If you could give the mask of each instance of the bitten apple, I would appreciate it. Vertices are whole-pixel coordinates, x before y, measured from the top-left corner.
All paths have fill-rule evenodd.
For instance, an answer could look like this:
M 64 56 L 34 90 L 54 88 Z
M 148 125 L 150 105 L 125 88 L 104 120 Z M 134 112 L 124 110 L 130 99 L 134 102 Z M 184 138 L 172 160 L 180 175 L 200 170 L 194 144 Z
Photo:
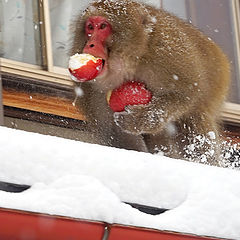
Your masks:
M 134 81 L 130 81 L 125 83 L 118 88 L 113 90 L 113 91 L 108 92 L 107 100 L 110 107 L 114 112 L 119 112 L 124 111 L 125 107 L 125 106 L 132 105 L 146 104 L 150 102 L 152 98 L 152 95 L 150 91 L 146 89 L 144 84 L 139 82 Z
M 69 71 L 72 76 L 73 76 L 72 80 L 83 82 L 91 80 L 98 76 L 98 74 L 102 71 L 103 65 L 103 61 L 101 58 L 97 58 L 89 54 L 76 54 L 72 56 L 71 56 L 69 60 Z

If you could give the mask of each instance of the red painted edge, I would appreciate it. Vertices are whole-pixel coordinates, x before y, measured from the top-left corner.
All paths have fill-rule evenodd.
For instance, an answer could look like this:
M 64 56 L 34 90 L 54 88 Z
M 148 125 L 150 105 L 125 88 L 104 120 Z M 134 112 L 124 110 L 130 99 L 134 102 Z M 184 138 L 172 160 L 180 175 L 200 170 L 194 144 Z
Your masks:
M 3 209 L 0 208 L 0 239 L 3 240 L 101 240 L 104 234 L 104 230 L 106 226 L 104 223 L 87 221 L 69 218 L 59 217 L 48 215 L 27 212 L 23 211 Z
M 102 240 L 105 232 L 105 228 L 108 227 L 109 232 L 107 240 L 215 240 L 220 238 L 203 237 L 179 233 L 155 230 L 151 229 L 113 224 L 108 224 L 101 222 L 77 219 L 65 217 L 43 214 L 3 208 L 0 208 L 0 240 Z
M 111 226 L 111 228 L 108 240 L 216 240 L 221 238 L 216 238 L 208 237 L 198 236 L 187 234 L 178 233 L 165 231 L 153 230 L 154 229 L 139 228 L 127 226 L 117 225 L 115 225 L 115 224 Z

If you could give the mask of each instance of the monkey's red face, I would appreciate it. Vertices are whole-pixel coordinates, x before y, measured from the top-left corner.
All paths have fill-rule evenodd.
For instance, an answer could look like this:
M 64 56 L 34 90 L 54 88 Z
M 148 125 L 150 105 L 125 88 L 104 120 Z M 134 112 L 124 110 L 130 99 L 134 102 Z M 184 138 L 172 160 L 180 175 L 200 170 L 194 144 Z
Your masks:
M 87 40 L 87 42 L 83 50 L 83 53 L 87 53 L 93 55 L 93 56 L 102 58 L 104 61 L 102 62 L 106 62 L 108 55 L 106 44 L 107 39 L 111 36 L 112 32 L 112 28 L 110 23 L 103 17 L 99 16 L 96 16 L 88 18 L 85 24 L 85 33 Z

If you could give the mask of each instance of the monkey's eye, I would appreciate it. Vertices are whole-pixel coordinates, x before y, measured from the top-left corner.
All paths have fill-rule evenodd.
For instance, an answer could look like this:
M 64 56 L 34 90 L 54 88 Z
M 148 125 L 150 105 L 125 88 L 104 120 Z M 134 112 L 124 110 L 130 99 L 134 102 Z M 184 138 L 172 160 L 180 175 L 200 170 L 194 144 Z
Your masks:
M 94 27 L 90 22 L 90 25 L 89 23 L 87 27 L 88 29 L 89 30 L 93 30 L 94 28 Z
M 100 26 L 100 29 L 104 29 L 108 26 L 107 25 L 106 23 L 102 23 Z

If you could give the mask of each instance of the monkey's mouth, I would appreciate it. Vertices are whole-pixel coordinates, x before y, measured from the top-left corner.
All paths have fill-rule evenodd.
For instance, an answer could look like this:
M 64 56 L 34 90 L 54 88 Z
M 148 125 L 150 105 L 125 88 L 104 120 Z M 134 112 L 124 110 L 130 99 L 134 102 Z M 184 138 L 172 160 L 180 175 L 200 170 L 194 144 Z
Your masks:
M 102 69 L 104 69 L 105 63 L 105 59 L 102 59 Z
M 107 68 L 106 64 L 107 66 L 106 61 L 105 59 L 102 59 L 102 63 L 101 70 L 98 75 L 97 77 L 101 77 L 105 74 L 103 73 L 106 72 L 106 68 Z

